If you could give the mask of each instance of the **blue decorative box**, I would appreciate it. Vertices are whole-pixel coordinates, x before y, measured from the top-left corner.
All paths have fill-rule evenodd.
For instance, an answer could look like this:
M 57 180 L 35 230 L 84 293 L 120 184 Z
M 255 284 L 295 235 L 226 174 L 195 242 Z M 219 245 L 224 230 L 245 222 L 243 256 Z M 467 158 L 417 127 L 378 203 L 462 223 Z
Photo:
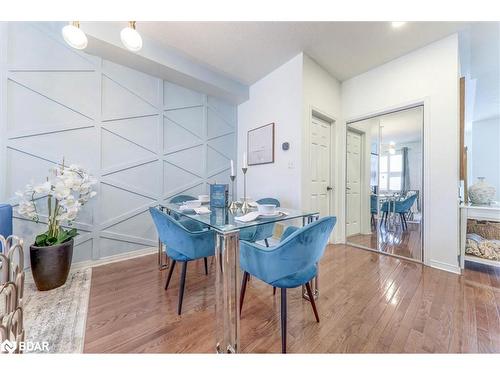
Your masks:
M 211 184 L 210 187 L 210 206 L 223 208 L 227 207 L 228 203 L 228 195 L 229 185 L 227 184 Z

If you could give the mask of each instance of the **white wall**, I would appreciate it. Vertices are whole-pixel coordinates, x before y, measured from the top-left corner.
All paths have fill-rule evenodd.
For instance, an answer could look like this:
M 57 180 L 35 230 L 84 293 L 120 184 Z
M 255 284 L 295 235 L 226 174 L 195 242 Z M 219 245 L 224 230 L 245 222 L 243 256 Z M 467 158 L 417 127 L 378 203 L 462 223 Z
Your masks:
M 237 180 L 240 197 L 243 193 L 243 176 L 241 171 L 242 159 L 242 152 L 247 149 L 247 131 L 274 122 L 275 126 L 275 162 L 270 164 L 250 166 L 247 173 L 247 196 L 256 199 L 264 197 L 277 197 L 283 206 L 295 208 L 299 208 L 301 204 L 301 163 L 302 119 L 303 98 L 302 94 L 303 84 L 302 69 L 304 56 L 300 54 L 295 57 L 254 84 L 250 87 L 249 100 L 238 106 L 238 175 Z M 290 142 L 290 148 L 287 152 L 280 149 L 283 142 Z
M 352 120 L 414 103 L 423 102 L 424 106 L 424 233 L 425 262 L 430 265 L 452 271 L 458 272 L 458 204 L 457 200 L 458 188 L 458 77 L 459 73 L 458 56 L 458 35 L 452 35 L 346 81 L 342 85 L 342 107 L 343 115 L 346 120 Z M 345 156 L 345 148 L 338 153 Z
M 469 185 L 475 184 L 478 177 L 485 177 L 487 182 L 496 188 L 496 196 L 495 200 L 500 201 L 500 117 L 491 119 L 473 122 L 471 135 L 472 141 L 472 147 L 469 158 L 471 165 L 471 175 L 469 179 Z
M 341 141 L 337 136 L 337 129 L 342 120 L 341 111 L 341 87 L 339 81 L 325 70 L 312 59 L 308 56 L 304 54 L 303 61 L 303 94 L 304 100 L 303 104 L 302 135 L 303 148 L 302 157 L 302 198 L 301 207 L 305 209 L 310 209 L 310 194 L 309 189 L 310 177 L 309 170 L 310 156 L 309 152 L 311 116 L 313 111 L 323 115 L 325 120 L 333 120 L 332 129 L 332 139 L 331 148 L 332 152 L 331 169 L 331 184 L 334 189 L 331 193 L 330 213 L 335 216 L 340 216 L 338 197 L 336 193 L 340 171 L 338 167 L 339 161 L 336 157 L 336 149 Z M 333 239 L 335 242 L 339 242 L 339 225 L 337 224 L 334 230 Z
M 247 195 L 255 199 L 268 196 L 278 198 L 284 207 L 309 209 L 309 194 L 308 190 L 309 172 L 309 136 L 311 116 L 313 110 L 333 120 L 340 121 L 340 83 L 307 55 L 301 53 L 250 87 L 250 100 L 238 106 L 238 132 L 239 166 L 241 166 L 241 152 L 247 148 L 247 131 L 271 122 L 276 123 L 275 163 L 250 167 L 247 176 Z M 332 182 L 335 186 L 337 178 L 336 160 L 332 162 Z M 336 197 L 332 196 L 332 214 L 338 215 Z M 241 196 L 243 189 L 242 176 L 238 175 L 238 188 Z M 281 146 L 285 141 L 290 143 L 290 150 L 282 151 Z M 334 143 L 331 148 L 335 150 L 338 146 Z M 334 137 L 333 142 L 338 140 Z
M 150 206 L 164 202 L 174 195 L 181 193 L 196 195 L 206 191 L 208 181 L 229 182 L 229 159 L 235 158 L 236 107 L 216 98 L 199 93 L 71 48 L 63 41 L 59 32 L 51 32 L 44 24 L 4 23 L 1 27 L 1 99 L 0 200 L 15 203 L 14 193 L 32 180 L 43 181 L 49 167 L 61 162 L 64 156 L 66 163 L 76 163 L 89 169 L 98 179 L 98 195 L 83 211 L 76 224 L 80 234 L 76 239 L 74 262 L 118 255 L 156 245 L 156 231 L 147 210 Z M 14 232 L 30 244 L 35 234 L 45 231 L 44 224 L 35 224 L 16 215 L 14 222 Z

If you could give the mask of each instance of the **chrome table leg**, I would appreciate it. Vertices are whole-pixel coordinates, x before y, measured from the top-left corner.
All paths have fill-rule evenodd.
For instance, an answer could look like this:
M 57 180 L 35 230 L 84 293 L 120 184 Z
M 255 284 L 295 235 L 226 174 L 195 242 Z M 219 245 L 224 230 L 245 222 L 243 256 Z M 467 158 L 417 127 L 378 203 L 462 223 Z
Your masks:
M 168 269 L 170 264 L 170 260 L 168 256 L 164 255 L 163 248 L 163 244 L 159 238 L 158 241 L 158 263 L 159 269 L 160 271 L 166 269 Z M 159 207 L 160 211 L 165 212 L 169 215 L 170 215 L 170 210 L 166 207 L 159 205 Z M 165 258 L 165 263 L 163 263 L 163 258 Z
M 311 289 L 313 293 L 314 298 L 316 301 L 319 297 L 319 263 L 317 266 L 317 275 L 311 281 Z M 319 219 L 319 215 L 312 215 L 307 217 L 307 223 L 309 224 Z M 309 301 L 309 296 L 305 287 L 306 286 L 302 286 L 302 294 L 303 298 Z M 304 223 L 305 219 L 304 217 L 303 220 L 303 225 Z
M 164 256 L 163 248 L 163 244 L 160 239 L 159 241 L 158 239 L 158 263 L 159 269 L 160 271 L 169 268 L 169 263 L 170 263 L 169 259 L 170 258 L 165 255 Z M 165 263 L 163 263 L 163 258 L 165 258 Z
M 215 257 L 216 263 L 216 349 L 217 353 L 239 353 L 239 348 L 240 322 L 239 305 L 240 274 L 239 259 L 239 231 L 225 233 L 217 233 Z

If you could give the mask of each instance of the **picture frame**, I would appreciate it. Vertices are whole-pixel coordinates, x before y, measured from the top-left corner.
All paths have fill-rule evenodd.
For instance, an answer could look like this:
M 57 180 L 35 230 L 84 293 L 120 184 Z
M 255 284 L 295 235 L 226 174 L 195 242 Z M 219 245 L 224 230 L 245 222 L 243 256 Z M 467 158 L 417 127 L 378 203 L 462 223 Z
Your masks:
M 275 124 L 274 122 L 249 130 L 247 136 L 248 166 L 274 163 L 275 145 Z

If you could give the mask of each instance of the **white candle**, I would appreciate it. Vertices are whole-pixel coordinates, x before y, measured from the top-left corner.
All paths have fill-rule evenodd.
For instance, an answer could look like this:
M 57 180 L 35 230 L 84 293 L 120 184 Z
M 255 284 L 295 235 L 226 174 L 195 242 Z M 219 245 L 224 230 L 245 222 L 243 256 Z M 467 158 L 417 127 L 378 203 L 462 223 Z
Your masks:
M 247 168 L 248 167 L 247 162 L 247 155 L 245 151 L 243 154 L 243 168 Z
M 230 160 L 231 170 L 231 176 L 235 176 L 234 165 L 234 163 L 232 159 Z

